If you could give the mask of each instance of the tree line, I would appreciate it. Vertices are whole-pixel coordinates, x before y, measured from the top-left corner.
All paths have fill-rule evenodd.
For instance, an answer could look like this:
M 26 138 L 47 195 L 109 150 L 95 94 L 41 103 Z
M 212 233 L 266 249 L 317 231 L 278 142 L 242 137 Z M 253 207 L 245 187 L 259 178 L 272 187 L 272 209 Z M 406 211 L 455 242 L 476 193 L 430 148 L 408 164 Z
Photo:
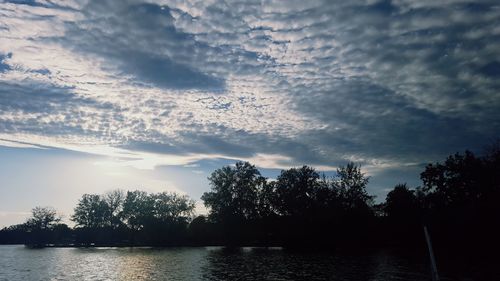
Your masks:
M 22 243 L 34 246 L 42 246 L 51 244 L 81 246 L 104 245 L 122 246 L 139 245 L 165 246 L 170 245 L 244 245 L 339 248 L 394 247 L 425 248 L 422 226 L 427 225 L 438 251 L 485 254 L 500 250 L 498 239 L 500 231 L 500 146 L 496 145 L 487 150 L 481 157 L 469 151 L 450 155 L 445 161 L 427 165 L 421 174 L 422 186 L 415 188 L 399 183 L 388 193 L 384 202 L 376 204 L 373 197 L 366 190 L 369 179 L 362 171 L 361 167 L 353 163 L 338 168 L 335 176 L 327 177 L 309 166 L 283 170 L 275 180 L 266 179 L 255 166 L 247 162 L 241 162 L 215 170 L 209 177 L 210 191 L 204 193 L 201 198 L 209 211 L 208 215 L 194 216 L 195 202 L 187 196 L 174 193 L 147 193 L 143 191 L 123 191 L 117 190 L 103 194 L 85 194 L 80 198 L 71 218 L 75 225 L 71 228 L 63 224 L 53 208 L 34 207 L 31 217 L 24 223 L 5 228 L 0 231 L 0 243 Z

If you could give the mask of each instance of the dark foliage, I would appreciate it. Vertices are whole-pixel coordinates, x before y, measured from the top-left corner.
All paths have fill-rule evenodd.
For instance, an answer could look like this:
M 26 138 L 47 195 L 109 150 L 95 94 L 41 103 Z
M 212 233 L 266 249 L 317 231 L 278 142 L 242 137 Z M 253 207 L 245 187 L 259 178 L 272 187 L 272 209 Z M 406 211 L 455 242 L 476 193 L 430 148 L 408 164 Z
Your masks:
M 0 243 L 23 243 L 35 246 L 41 246 L 53 244 L 82 246 L 105 245 L 253 245 L 336 248 L 404 247 L 408 249 L 426 249 L 422 228 L 426 224 L 433 238 L 437 255 L 453 254 L 478 258 L 492 256 L 499 251 L 500 219 L 500 144 L 487 149 L 483 156 L 478 156 L 468 151 L 450 156 L 442 163 L 429 164 L 421 174 L 423 186 L 413 189 L 404 184 L 398 184 L 387 195 L 385 202 L 374 205 L 373 198 L 365 191 L 369 178 L 363 174 L 360 167 L 352 163 L 338 168 L 335 178 L 327 178 L 308 166 L 283 170 L 276 180 L 270 181 L 262 176 L 256 167 L 247 162 L 241 162 L 215 170 L 209 178 L 211 190 L 202 195 L 202 199 L 209 210 L 208 216 L 193 217 L 194 202 L 186 196 L 170 193 L 149 194 L 142 191 L 114 191 L 103 195 L 85 194 L 79 201 L 71 218 L 76 224 L 73 229 L 59 223 L 60 219 L 53 209 L 36 207 L 26 223 L 5 228 L 0 231 Z
M 351 163 L 344 167 L 340 167 L 335 178 L 321 177 L 313 168 L 306 166 L 282 171 L 275 181 L 266 181 L 254 166 L 246 162 L 238 162 L 235 167 L 224 167 L 213 172 L 209 179 L 213 190 L 204 194 L 202 198 L 211 211 L 208 219 L 205 223 L 216 229 L 222 230 L 222 235 L 218 240 L 226 244 L 291 245 L 297 246 L 326 245 L 335 245 L 338 241 L 335 237 L 351 240 L 360 243 L 369 242 L 367 227 L 374 224 L 375 216 L 371 209 L 372 199 L 365 191 L 368 180 L 357 166 Z

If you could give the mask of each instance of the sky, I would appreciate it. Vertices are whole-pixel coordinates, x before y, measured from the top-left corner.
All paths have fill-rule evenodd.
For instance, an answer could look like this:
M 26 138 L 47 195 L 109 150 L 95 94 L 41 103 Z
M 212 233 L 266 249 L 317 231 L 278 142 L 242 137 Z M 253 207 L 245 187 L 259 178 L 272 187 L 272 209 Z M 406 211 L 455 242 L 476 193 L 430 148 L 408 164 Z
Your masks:
M 102 193 L 113 189 L 180 192 L 198 201 L 198 213 L 205 212 L 199 198 L 209 187 L 207 178 L 213 170 L 243 160 L 255 164 L 267 178 L 274 179 L 282 169 L 310 165 L 331 176 L 338 166 L 354 161 L 371 179 L 367 190 L 381 201 L 395 184 L 406 182 L 413 187 L 420 185 L 419 175 L 427 163 L 444 160 L 447 155 L 467 149 L 480 152 L 482 147 L 498 139 L 500 130 L 500 6 L 498 1 L 425 0 L 363 1 L 288 1 L 146 0 L 2 0 L 0 4 L 0 227 L 22 222 L 34 206 L 53 206 L 68 220 L 77 201 L 85 193 Z

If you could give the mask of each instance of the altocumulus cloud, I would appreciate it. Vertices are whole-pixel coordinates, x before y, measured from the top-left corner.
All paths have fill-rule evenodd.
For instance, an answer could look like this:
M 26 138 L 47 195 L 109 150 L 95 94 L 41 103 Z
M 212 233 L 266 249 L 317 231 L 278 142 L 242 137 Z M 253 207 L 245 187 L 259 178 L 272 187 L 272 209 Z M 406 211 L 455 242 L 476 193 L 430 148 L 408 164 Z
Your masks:
M 142 3 L 127 1 L 107 1 L 90 1 L 83 6 L 81 11 L 84 18 L 80 21 L 68 23 L 66 31 L 62 37 L 56 39 L 67 47 L 83 53 L 96 55 L 105 59 L 110 68 L 116 65 L 115 71 L 119 74 L 133 76 L 134 81 L 149 83 L 153 86 L 170 89 L 223 89 L 223 77 L 213 77 L 208 71 L 202 72 L 194 62 L 203 63 L 195 55 L 206 53 L 209 46 L 195 42 L 190 34 L 178 32 L 174 24 L 174 20 L 168 7 L 150 3 Z
M 186 156 L 185 163 L 208 158 L 236 158 L 262 161 L 267 154 L 272 161 L 260 164 L 269 168 L 305 164 L 316 165 L 328 169 L 352 160 L 363 164 L 373 176 L 388 177 L 400 171 L 406 175 L 419 169 L 423 163 L 440 159 L 447 154 L 467 148 L 475 149 L 495 138 L 500 129 L 500 6 L 494 1 L 288 1 L 90 1 L 8 1 L 0 4 L 0 131 L 2 138 L 35 142 L 40 136 L 51 139 L 54 146 L 75 145 L 82 143 L 106 145 L 119 149 L 151 154 Z

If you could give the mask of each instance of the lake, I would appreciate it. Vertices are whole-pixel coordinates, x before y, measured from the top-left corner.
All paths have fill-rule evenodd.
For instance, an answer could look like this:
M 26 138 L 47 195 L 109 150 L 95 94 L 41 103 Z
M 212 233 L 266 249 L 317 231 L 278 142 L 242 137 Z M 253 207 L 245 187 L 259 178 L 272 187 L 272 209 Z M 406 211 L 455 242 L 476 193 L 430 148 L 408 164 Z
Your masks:
M 0 280 L 16 281 L 41 280 L 429 280 L 429 271 L 427 261 L 423 258 L 410 258 L 383 251 L 359 255 L 354 255 L 288 251 L 278 248 L 246 248 L 230 249 L 218 247 L 146 248 L 59 248 L 29 249 L 22 246 L 0 246 Z

